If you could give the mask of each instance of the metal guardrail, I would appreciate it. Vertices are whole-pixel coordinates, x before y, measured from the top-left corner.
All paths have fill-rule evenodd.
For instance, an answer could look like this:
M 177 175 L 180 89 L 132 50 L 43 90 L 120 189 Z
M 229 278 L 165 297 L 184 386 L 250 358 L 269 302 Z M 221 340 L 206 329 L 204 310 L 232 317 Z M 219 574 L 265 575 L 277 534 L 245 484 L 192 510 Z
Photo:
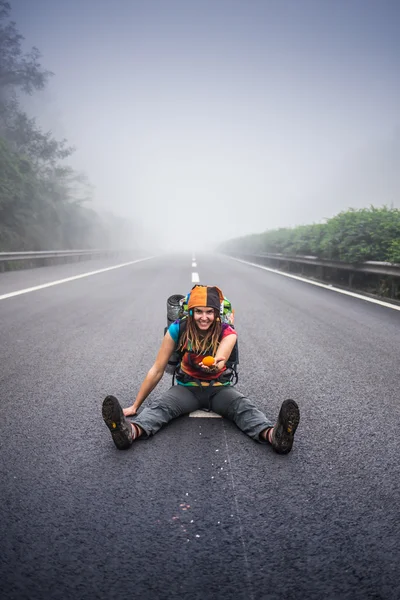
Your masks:
M 359 272 L 384 275 L 395 277 L 400 277 L 400 264 L 396 264 L 384 262 L 372 261 L 368 261 L 361 263 L 346 263 L 338 261 L 332 261 L 312 256 L 289 255 L 265 253 L 256 253 L 236 252 L 231 255 L 251 258 L 268 259 L 290 263 L 295 263 L 307 265 L 313 265 L 317 267 L 324 267 L 353 272 Z
M 368 261 L 361 263 L 348 263 L 323 259 L 313 256 L 286 255 L 282 254 L 239 252 L 225 252 L 229 256 L 260 264 L 267 265 L 272 268 L 293 273 L 301 273 L 302 276 L 314 278 L 321 281 L 327 281 L 336 285 L 343 286 L 347 289 L 353 289 L 374 296 L 383 297 L 395 303 L 400 303 L 400 264 L 374 261 Z
M 97 257 L 100 258 L 111 258 L 117 256 L 122 253 L 126 254 L 127 251 L 117 250 L 86 249 L 84 250 L 68 250 L 46 251 L 5 252 L 0 252 L 0 271 L 4 271 L 7 263 L 11 262 L 15 264 L 15 261 L 19 261 L 27 264 L 27 265 L 42 261 L 44 263 L 65 259 L 88 259 Z
M 82 256 L 114 253 L 117 251 L 97 250 L 63 250 L 61 251 L 45 251 L 9 252 L 0 252 L 0 261 L 19 260 L 31 260 L 43 258 L 50 258 L 74 256 L 82 255 Z

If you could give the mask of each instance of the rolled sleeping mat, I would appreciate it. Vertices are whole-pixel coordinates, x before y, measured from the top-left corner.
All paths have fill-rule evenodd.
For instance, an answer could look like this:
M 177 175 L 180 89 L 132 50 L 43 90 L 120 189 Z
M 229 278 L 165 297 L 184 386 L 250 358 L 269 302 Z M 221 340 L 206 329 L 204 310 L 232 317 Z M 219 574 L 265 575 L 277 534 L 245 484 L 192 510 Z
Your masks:
M 167 320 L 168 326 L 170 325 L 179 318 L 179 313 L 181 309 L 180 300 L 186 297 L 180 294 L 176 294 L 171 296 L 167 300 Z

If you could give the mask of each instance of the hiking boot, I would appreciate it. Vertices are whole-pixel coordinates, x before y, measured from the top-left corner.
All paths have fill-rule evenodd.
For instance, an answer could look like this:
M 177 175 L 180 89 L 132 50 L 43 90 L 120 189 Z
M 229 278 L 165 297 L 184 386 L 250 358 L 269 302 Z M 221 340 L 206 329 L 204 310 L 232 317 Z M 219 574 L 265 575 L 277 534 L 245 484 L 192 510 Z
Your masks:
M 128 449 L 132 445 L 133 441 L 132 426 L 130 422 L 125 417 L 122 409 L 117 399 L 113 396 L 109 395 L 104 400 L 102 406 L 102 413 L 103 419 L 110 431 L 115 445 L 120 450 Z
M 277 422 L 272 431 L 272 439 L 271 441 L 274 451 L 279 454 L 285 454 L 289 453 L 293 445 L 294 435 L 300 420 L 300 414 L 298 405 L 295 401 L 290 399 L 284 401 L 281 406 Z

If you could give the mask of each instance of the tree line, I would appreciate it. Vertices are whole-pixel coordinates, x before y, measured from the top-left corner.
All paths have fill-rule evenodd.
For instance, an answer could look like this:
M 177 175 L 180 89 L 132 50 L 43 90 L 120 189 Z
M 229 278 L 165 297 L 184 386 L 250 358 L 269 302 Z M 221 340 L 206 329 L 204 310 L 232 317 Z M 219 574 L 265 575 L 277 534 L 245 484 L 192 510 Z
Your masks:
M 298 255 L 310 255 L 325 259 L 350 263 L 355 263 L 369 261 L 382 261 L 394 263 L 400 263 L 400 210 L 395 208 L 369 206 L 371 207 L 359 209 L 351 208 L 338 214 L 322 223 L 298 226 L 291 228 L 283 228 L 268 230 L 262 233 L 249 235 L 229 240 L 220 246 L 220 251 L 231 252 L 257 253 L 262 252 L 277 254 Z
M 11 5 L 4 0 L 0 0 L 0 251 L 75 249 L 104 247 L 112 243 L 110 220 L 115 228 L 123 220 L 111 215 L 107 215 L 107 222 L 86 204 L 92 198 L 93 188 L 85 175 L 77 172 L 63 162 L 75 151 L 65 139 L 57 141 L 51 133 L 43 131 L 35 118 L 28 116 L 21 106 L 20 95 L 33 93 L 44 88 L 53 74 L 41 66 L 39 50 L 35 47 L 25 54 L 22 49 L 23 37 L 10 17 Z

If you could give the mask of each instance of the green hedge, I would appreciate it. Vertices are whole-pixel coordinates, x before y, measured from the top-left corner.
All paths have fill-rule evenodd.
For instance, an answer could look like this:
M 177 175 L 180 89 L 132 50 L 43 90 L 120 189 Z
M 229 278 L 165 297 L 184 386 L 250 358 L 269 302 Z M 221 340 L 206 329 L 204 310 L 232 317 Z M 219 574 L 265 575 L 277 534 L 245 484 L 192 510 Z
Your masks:
M 362 262 L 370 260 L 400 263 L 400 210 L 386 207 L 378 208 L 371 206 L 370 208 L 356 209 L 350 209 L 342 212 L 321 224 L 304 225 L 292 228 L 281 228 L 230 240 L 221 245 L 219 249 L 224 252 L 248 252 L 253 253 L 264 252 L 294 255 L 311 255 L 326 259 L 352 263 Z

